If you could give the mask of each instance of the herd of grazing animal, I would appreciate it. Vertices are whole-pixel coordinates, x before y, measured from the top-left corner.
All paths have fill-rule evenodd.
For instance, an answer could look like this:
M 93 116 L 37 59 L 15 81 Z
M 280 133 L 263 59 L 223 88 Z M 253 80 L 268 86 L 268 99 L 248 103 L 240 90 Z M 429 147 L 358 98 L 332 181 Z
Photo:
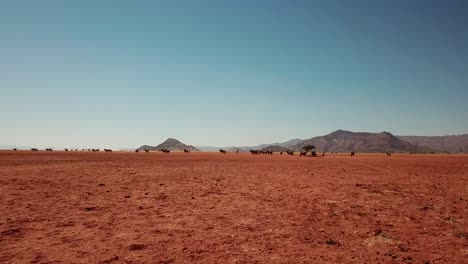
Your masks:
M 250 150 L 250 153 L 254 155 L 260 155 L 258 154 L 267 155 L 273 155 L 273 151 L 263 150 Z M 164 154 L 168 154 L 172 151 L 168 149 L 160 149 L 159 151 L 163 152 Z M 82 149 L 82 151 L 87 151 L 98 152 L 101 150 L 99 149 Z M 305 151 L 301 151 L 299 155 L 300 157 L 307 156 L 307 151 L 303 150 Z M 78 149 L 69 149 L 66 148 L 64 149 L 66 152 L 71 151 L 78 151 Z M 226 155 L 227 151 L 223 149 L 219 149 L 220 154 L 221 153 Z M 287 154 L 293 156 L 294 152 L 290 150 L 286 151 Z M 317 153 L 314 151 L 312 151 L 311 154 L 312 157 L 317 157 Z M 189 149 L 183 149 L 184 153 L 187 154 L 191 152 Z M 350 154 L 350 156 L 355 156 L 357 152 L 353 151 Z M 51 148 L 47 148 L 44 150 L 51 152 L 54 150 Z M 36 148 L 31 148 L 30 150 L 35 152 L 36 151 L 40 151 Z M 390 156 L 393 155 L 389 152 L 385 152 L 386 156 Z M 110 149 L 104 149 L 105 152 L 112 152 L 112 150 Z M 145 148 L 144 151 L 149 154 L 150 150 Z M 325 157 L 325 152 L 321 153 L 321 157 Z M 136 148 L 135 152 L 140 152 L 140 150 Z M 17 151 L 19 149 L 15 148 L 14 147 L 13 151 Z M 283 155 L 284 151 L 282 151 L 278 154 Z M 239 150 L 238 149 L 234 151 L 238 154 Z M 335 152 L 330 152 L 333 153 Z
M 80 151 L 98 152 L 101 150 L 99 149 L 83 149 Z M 70 152 L 74 151 L 76 152 L 79 150 L 77 149 L 71 149 L 65 148 L 64 151 L 67 152 L 71 151 Z M 52 148 L 47 148 L 44 150 L 50 152 L 55 151 Z M 38 151 L 40 150 L 36 148 L 32 148 L 29 150 L 34 151 Z M 112 152 L 112 150 L 110 149 L 105 149 L 106 152 Z M 19 149 L 15 148 L 12 150 L 16 151 Z
M 267 151 L 261 150 L 250 150 L 250 152 L 254 155 L 262 154 L 265 155 L 273 155 L 273 151 L 271 151 L 265 150 Z

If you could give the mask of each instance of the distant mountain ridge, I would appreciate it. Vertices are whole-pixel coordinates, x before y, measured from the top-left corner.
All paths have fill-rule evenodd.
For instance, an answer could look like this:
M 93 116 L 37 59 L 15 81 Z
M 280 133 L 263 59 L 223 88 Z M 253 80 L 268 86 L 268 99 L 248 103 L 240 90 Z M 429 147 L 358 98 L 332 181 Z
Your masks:
M 272 145 L 261 149 L 262 151 L 266 151 L 281 152 L 285 152 L 290 150 L 289 148 L 278 145 Z
M 192 151 L 198 151 L 200 150 L 194 147 L 195 146 L 187 145 L 185 144 L 176 139 L 172 138 L 169 138 L 162 143 L 156 146 L 154 146 L 144 145 L 138 148 L 138 150 L 142 150 L 147 149 L 151 151 L 157 151 L 163 149 L 167 149 L 173 151 L 184 151 L 184 149 L 186 149 Z
M 225 149 L 230 152 L 234 152 L 234 151 L 238 150 L 242 152 L 247 152 L 251 150 L 259 150 L 272 146 L 278 146 L 290 149 L 293 146 L 303 141 L 302 139 L 293 139 L 288 141 L 280 143 L 262 144 L 254 146 L 238 146 L 220 147 L 202 146 L 198 146 L 196 147 L 202 151 L 212 152 L 216 152 L 220 149 Z
M 397 136 L 397 137 L 410 143 L 417 146 L 429 148 L 439 151 L 453 153 L 468 153 L 468 134 L 463 134 L 461 135 L 434 136 Z
M 338 130 L 326 135 L 312 138 L 304 141 L 294 146 L 293 149 L 297 151 L 301 150 L 304 145 L 314 145 L 319 152 L 353 152 L 351 151 L 360 152 L 372 153 L 387 152 L 406 152 L 425 153 L 435 151 L 429 148 L 417 146 L 398 138 L 390 133 L 385 131 L 380 133 L 358 132 L 354 132 L 342 130 Z
M 185 144 L 174 138 L 169 138 L 162 143 L 156 146 L 144 145 L 138 148 L 138 150 L 148 149 L 153 151 L 164 149 L 169 149 L 173 151 L 182 151 L 185 149 L 192 151 L 200 151 L 217 152 L 221 149 L 225 149 L 229 152 L 239 151 L 246 152 L 252 149 L 259 150 L 286 151 L 287 149 L 297 151 L 301 151 L 303 146 L 310 144 L 316 146 L 316 152 L 348 152 L 352 151 L 361 152 L 393 152 L 436 153 L 468 153 L 468 134 L 439 136 L 396 136 L 388 132 L 373 133 L 365 132 L 354 132 L 343 130 L 338 130 L 329 134 L 308 139 L 294 139 L 280 143 L 264 144 L 253 146 L 242 146 L 220 147 L 204 146 L 196 147 Z M 10 145 L 0 145 L 0 149 L 5 149 L 10 150 L 14 148 L 27 150 L 31 147 Z
M 263 144 L 255 146 L 224 147 L 201 147 L 202 151 L 217 151 L 222 148 L 226 149 L 230 152 L 238 149 L 245 152 L 251 149 L 265 149 L 279 151 L 283 151 L 286 149 L 297 151 L 301 151 L 303 146 L 310 144 L 315 146 L 317 152 L 353 152 L 382 153 L 386 152 L 403 153 L 468 153 L 468 134 L 449 136 L 396 136 L 388 132 L 373 133 L 367 132 L 353 132 L 340 129 L 326 135 L 303 140 L 301 139 L 294 139 L 281 143 Z

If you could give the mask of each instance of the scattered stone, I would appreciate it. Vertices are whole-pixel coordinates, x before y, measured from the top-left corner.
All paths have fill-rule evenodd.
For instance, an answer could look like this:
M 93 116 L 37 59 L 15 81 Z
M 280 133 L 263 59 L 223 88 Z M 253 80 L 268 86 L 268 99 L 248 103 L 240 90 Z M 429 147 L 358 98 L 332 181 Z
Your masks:
M 444 219 L 445 221 L 454 222 L 455 220 L 455 218 L 451 216 L 446 217 Z
M 95 211 L 96 209 L 97 208 L 93 206 L 91 207 L 85 207 L 84 210 L 87 211 Z
M 468 239 L 468 233 L 466 232 L 458 232 L 454 235 L 456 235 L 456 237 L 463 239 Z
M 119 257 L 118 256 L 114 256 L 114 257 L 108 259 L 101 262 L 102 263 L 110 263 L 114 261 L 118 261 Z
M 142 250 L 146 248 L 146 245 L 144 244 L 132 244 L 129 246 L 129 250 L 133 251 Z
M 158 263 L 163 264 L 168 264 L 173 263 L 176 261 L 174 259 L 170 258 L 169 259 L 163 260 Z
M 332 239 L 328 239 L 326 242 L 327 245 L 339 245 L 339 242 L 336 241 Z
M 13 235 L 20 232 L 20 229 L 16 228 L 11 228 L 11 229 L 3 231 L 0 233 L 2 236 L 11 235 Z
M 127 198 L 130 198 L 132 196 L 129 195 L 127 195 L 123 197 Z
M 99 186 L 105 186 L 105 184 L 103 183 L 99 183 Z
M 426 211 L 432 209 L 434 209 L 433 205 L 427 204 L 429 205 L 426 205 L 420 208 L 421 210 Z

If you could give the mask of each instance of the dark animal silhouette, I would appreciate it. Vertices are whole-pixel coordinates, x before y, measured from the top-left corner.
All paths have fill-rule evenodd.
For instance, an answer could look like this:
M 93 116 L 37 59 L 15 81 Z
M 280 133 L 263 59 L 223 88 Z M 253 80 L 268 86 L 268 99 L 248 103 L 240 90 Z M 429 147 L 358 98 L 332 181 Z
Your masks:
M 317 153 L 314 151 L 312 151 L 311 154 L 312 157 L 317 157 Z
M 269 155 L 273 155 L 273 151 L 266 151 L 266 154 Z
M 355 156 L 355 152 L 351 152 L 351 156 Z
M 305 156 L 307 155 L 307 151 L 301 151 L 300 153 L 300 157 Z
M 149 153 L 149 149 L 145 149 L 143 150 L 147 153 Z
M 390 155 L 392 154 L 387 152 L 386 155 L 388 156 L 392 156 Z
M 294 152 L 292 151 L 286 151 L 288 155 L 289 155 L 293 156 L 294 154 Z
M 16 147 L 15 149 L 14 147 L 13 151 L 17 151 Z
M 322 157 L 325 157 L 325 152 L 323 152 L 322 155 Z
M 170 152 L 170 150 L 168 149 L 162 149 L 159 151 L 161 151 L 165 154 L 169 154 Z
M 258 155 L 259 153 L 259 151 L 257 150 L 250 150 L 250 152 L 254 155 Z
M 220 149 L 219 152 L 225 154 L 227 153 L 227 151 L 223 149 Z
M 38 151 L 38 149 L 36 148 L 31 148 L 31 151 Z
M 46 151 L 54 151 L 50 148 L 47 148 Z
M 283 152 L 281 150 L 280 155 L 283 155 Z
M 112 150 L 110 149 L 104 149 L 105 152 L 112 152 Z
M 184 153 L 187 153 L 185 154 L 190 153 L 190 150 L 186 149 L 184 149 Z
M 65 148 L 65 151 L 68 152 L 68 149 Z
M 140 151 L 137 149 L 134 151 L 137 153 Z
M 240 153 L 239 152 L 239 150 L 236 150 L 236 154 Z

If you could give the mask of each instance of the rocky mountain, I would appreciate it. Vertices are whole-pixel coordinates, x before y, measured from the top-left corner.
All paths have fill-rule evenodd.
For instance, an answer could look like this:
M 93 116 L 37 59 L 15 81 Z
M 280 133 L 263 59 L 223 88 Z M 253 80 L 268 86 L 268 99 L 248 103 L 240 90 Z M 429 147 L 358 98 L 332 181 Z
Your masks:
M 317 152 L 349 152 L 353 151 L 370 153 L 387 152 L 414 152 L 418 153 L 431 152 L 431 149 L 414 145 L 396 137 L 388 132 L 375 133 L 359 132 L 354 132 L 341 130 L 337 130 L 327 135 L 312 138 L 304 141 L 294 146 L 293 150 L 300 151 L 304 145 L 315 145 Z
M 435 136 L 398 136 L 398 138 L 417 146 L 422 147 L 433 149 L 439 152 L 460 153 L 468 153 L 468 134 L 464 134 L 462 135 Z
M 303 141 L 302 139 L 293 139 L 288 141 L 280 143 L 263 144 L 254 146 L 240 146 L 220 147 L 202 146 L 198 146 L 196 147 L 202 151 L 213 152 L 218 152 L 220 148 L 221 149 L 225 149 L 229 152 L 234 152 L 238 150 L 241 152 L 247 152 L 251 150 L 258 150 L 266 148 L 272 146 L 278 146 L 283 147 L 289 149 Z
M 283 146 L 277 145 L 273 145 L 266 147 L 261 149 L 261 150 L 266 151 L 281 152 L 285 152 L 291 150 L 288 148 Z
M 167 140 L 160 144 L 156 146 L 143 145 L 137 149 L 140 150 L 148 149 L 151 151 L 157 151 L 163 149 L 168 149 L 172 151 L 182 151 L 185 149 L 187 149 L 191 151 L 199 151 L 198 149 L 190 145 L 187 145 L 174 138 L 168 138 Z
M 201 151 L 206 152 L 218 152 L 222 147 L 205 146 L 194 146 Z

